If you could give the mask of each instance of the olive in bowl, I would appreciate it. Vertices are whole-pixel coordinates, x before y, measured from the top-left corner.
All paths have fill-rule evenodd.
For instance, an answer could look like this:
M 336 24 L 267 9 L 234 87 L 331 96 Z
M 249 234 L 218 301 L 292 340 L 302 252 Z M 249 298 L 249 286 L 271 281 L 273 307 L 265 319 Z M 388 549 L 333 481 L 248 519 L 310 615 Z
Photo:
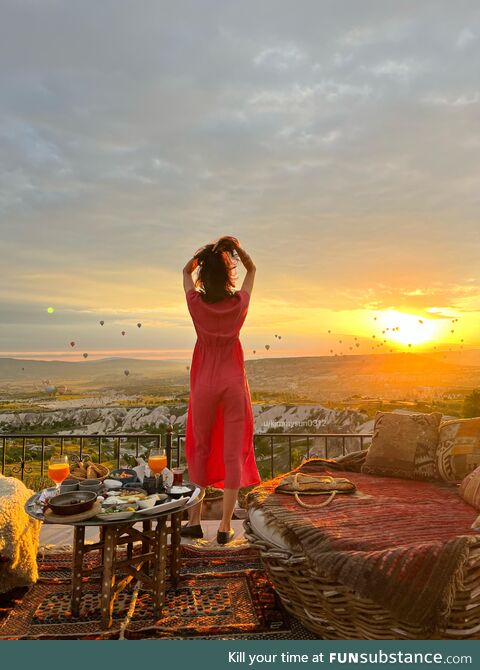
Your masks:
M 58 495 L 49 500 L 49 507 L 54 514 L 62 516 L 76 515 L 87 511 L 92 508 L 97 497 L 96 493 L 92 491 L 75 491 Z

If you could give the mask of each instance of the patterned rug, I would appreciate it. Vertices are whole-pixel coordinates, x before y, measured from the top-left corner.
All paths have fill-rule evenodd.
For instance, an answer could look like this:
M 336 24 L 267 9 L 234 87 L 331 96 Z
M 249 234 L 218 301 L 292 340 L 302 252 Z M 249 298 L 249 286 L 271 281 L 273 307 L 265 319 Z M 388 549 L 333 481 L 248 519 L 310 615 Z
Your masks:
M 187 638 L 206 639 L 315 639 L 314 635 L 305 629 L 285 611 L 263 569 L 257 551 L 248 547 L 232 549 L 198 549 L 182 545 L 182 577 L 178 586 L 169 588 L 162 618 L 158 621 L 153 614 L 152 597 L 133 582 L 117 597 L 114 607 L 112 628 L 102 632 L 99 605 L 100 581 L 98 577 L 85 579 L 79 617 L 73 617 L 70 611 L 70 576 L 71 554 L 48 554 L 39 561 L 40 579 L 31 589 L 18 590 L 0 598 L 0 639 L 156 639 L 160 638 L 181 639 Z M 96 563 L 96 556 L 93 551 L 88 557 L 89 562 Z

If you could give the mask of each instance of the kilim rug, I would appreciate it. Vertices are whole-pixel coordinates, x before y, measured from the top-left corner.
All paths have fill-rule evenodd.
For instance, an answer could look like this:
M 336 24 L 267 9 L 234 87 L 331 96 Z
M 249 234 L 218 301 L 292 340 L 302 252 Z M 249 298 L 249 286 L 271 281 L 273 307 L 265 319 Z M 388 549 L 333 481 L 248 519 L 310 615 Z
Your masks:
M 39 563 L 40 579 L 31 589 L 18 590 L 0 599 L 0 639 L 186 639 L 315 639 L 315 635 L 308 631 L 284 610 L 262 566 L 258 553 L 250 547 L 231 549 L 196 549 L 186 545 L 182 549 L 181 579 L 178 587 L 169 587 L 162 618 L 158 620 L 153 616 L 152 597 L 133 582 L 115 599 L 112 628 L 102 632 L 99 605 L 100 581 L 98 577 L 85 579 L 79 617 L 73 617 L 70 611 L 70 576 L 71 554 L 47 554 Z M 93 551 L 87 558 L 93 564 L 97 560 Z

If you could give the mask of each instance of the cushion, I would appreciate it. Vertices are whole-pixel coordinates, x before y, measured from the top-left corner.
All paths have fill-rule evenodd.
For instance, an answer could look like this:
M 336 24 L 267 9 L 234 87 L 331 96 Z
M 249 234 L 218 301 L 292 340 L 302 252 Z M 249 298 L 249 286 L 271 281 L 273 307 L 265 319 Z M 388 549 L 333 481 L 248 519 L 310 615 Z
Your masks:
M 480 464 L 480 417 L 469 419 L 459 419 L 443 422 L 440 427 L 439 436 L 439 443 L 437 453 L 437 465 L 440 476 L 447 482 L 460 482 Z
M 419 480 L 434 480 L 438 478 L 436 455 L 439 437 L 439 427 L 442 417 L 441 413 L 421 414 L 403 414 L 383 412 L 378 412 L 375 417 L 373 438 L 361 471 L 369 474 Z
M 459 489 L 460 496 L 469 504 L 479 510 L 480 510 L 480 466 L 464 478 L 461 483 Z

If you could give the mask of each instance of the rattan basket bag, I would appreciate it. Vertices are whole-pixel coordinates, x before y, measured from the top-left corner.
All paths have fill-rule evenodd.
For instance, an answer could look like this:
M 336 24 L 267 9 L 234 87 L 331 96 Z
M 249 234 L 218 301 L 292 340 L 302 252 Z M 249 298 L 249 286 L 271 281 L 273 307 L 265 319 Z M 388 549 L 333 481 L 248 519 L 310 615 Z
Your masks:
M 299 505 L 305 508 L 316 508 L 323 507 L 329 504 L 338 493 L 354 493 L 357 487 L 349 480 L 345 478 L 336 478 L 329 475 L 314 475 L 297 472 L 288 475 L 282 479 L 279 485 L 275 488 L 275 493 L 285 493 L 294 495 L 296 500 Z M 312 504 L 306 503 L 300 499 L 299 494 L 304 495 L 329 495 L 328 499 L 322 503 Z

